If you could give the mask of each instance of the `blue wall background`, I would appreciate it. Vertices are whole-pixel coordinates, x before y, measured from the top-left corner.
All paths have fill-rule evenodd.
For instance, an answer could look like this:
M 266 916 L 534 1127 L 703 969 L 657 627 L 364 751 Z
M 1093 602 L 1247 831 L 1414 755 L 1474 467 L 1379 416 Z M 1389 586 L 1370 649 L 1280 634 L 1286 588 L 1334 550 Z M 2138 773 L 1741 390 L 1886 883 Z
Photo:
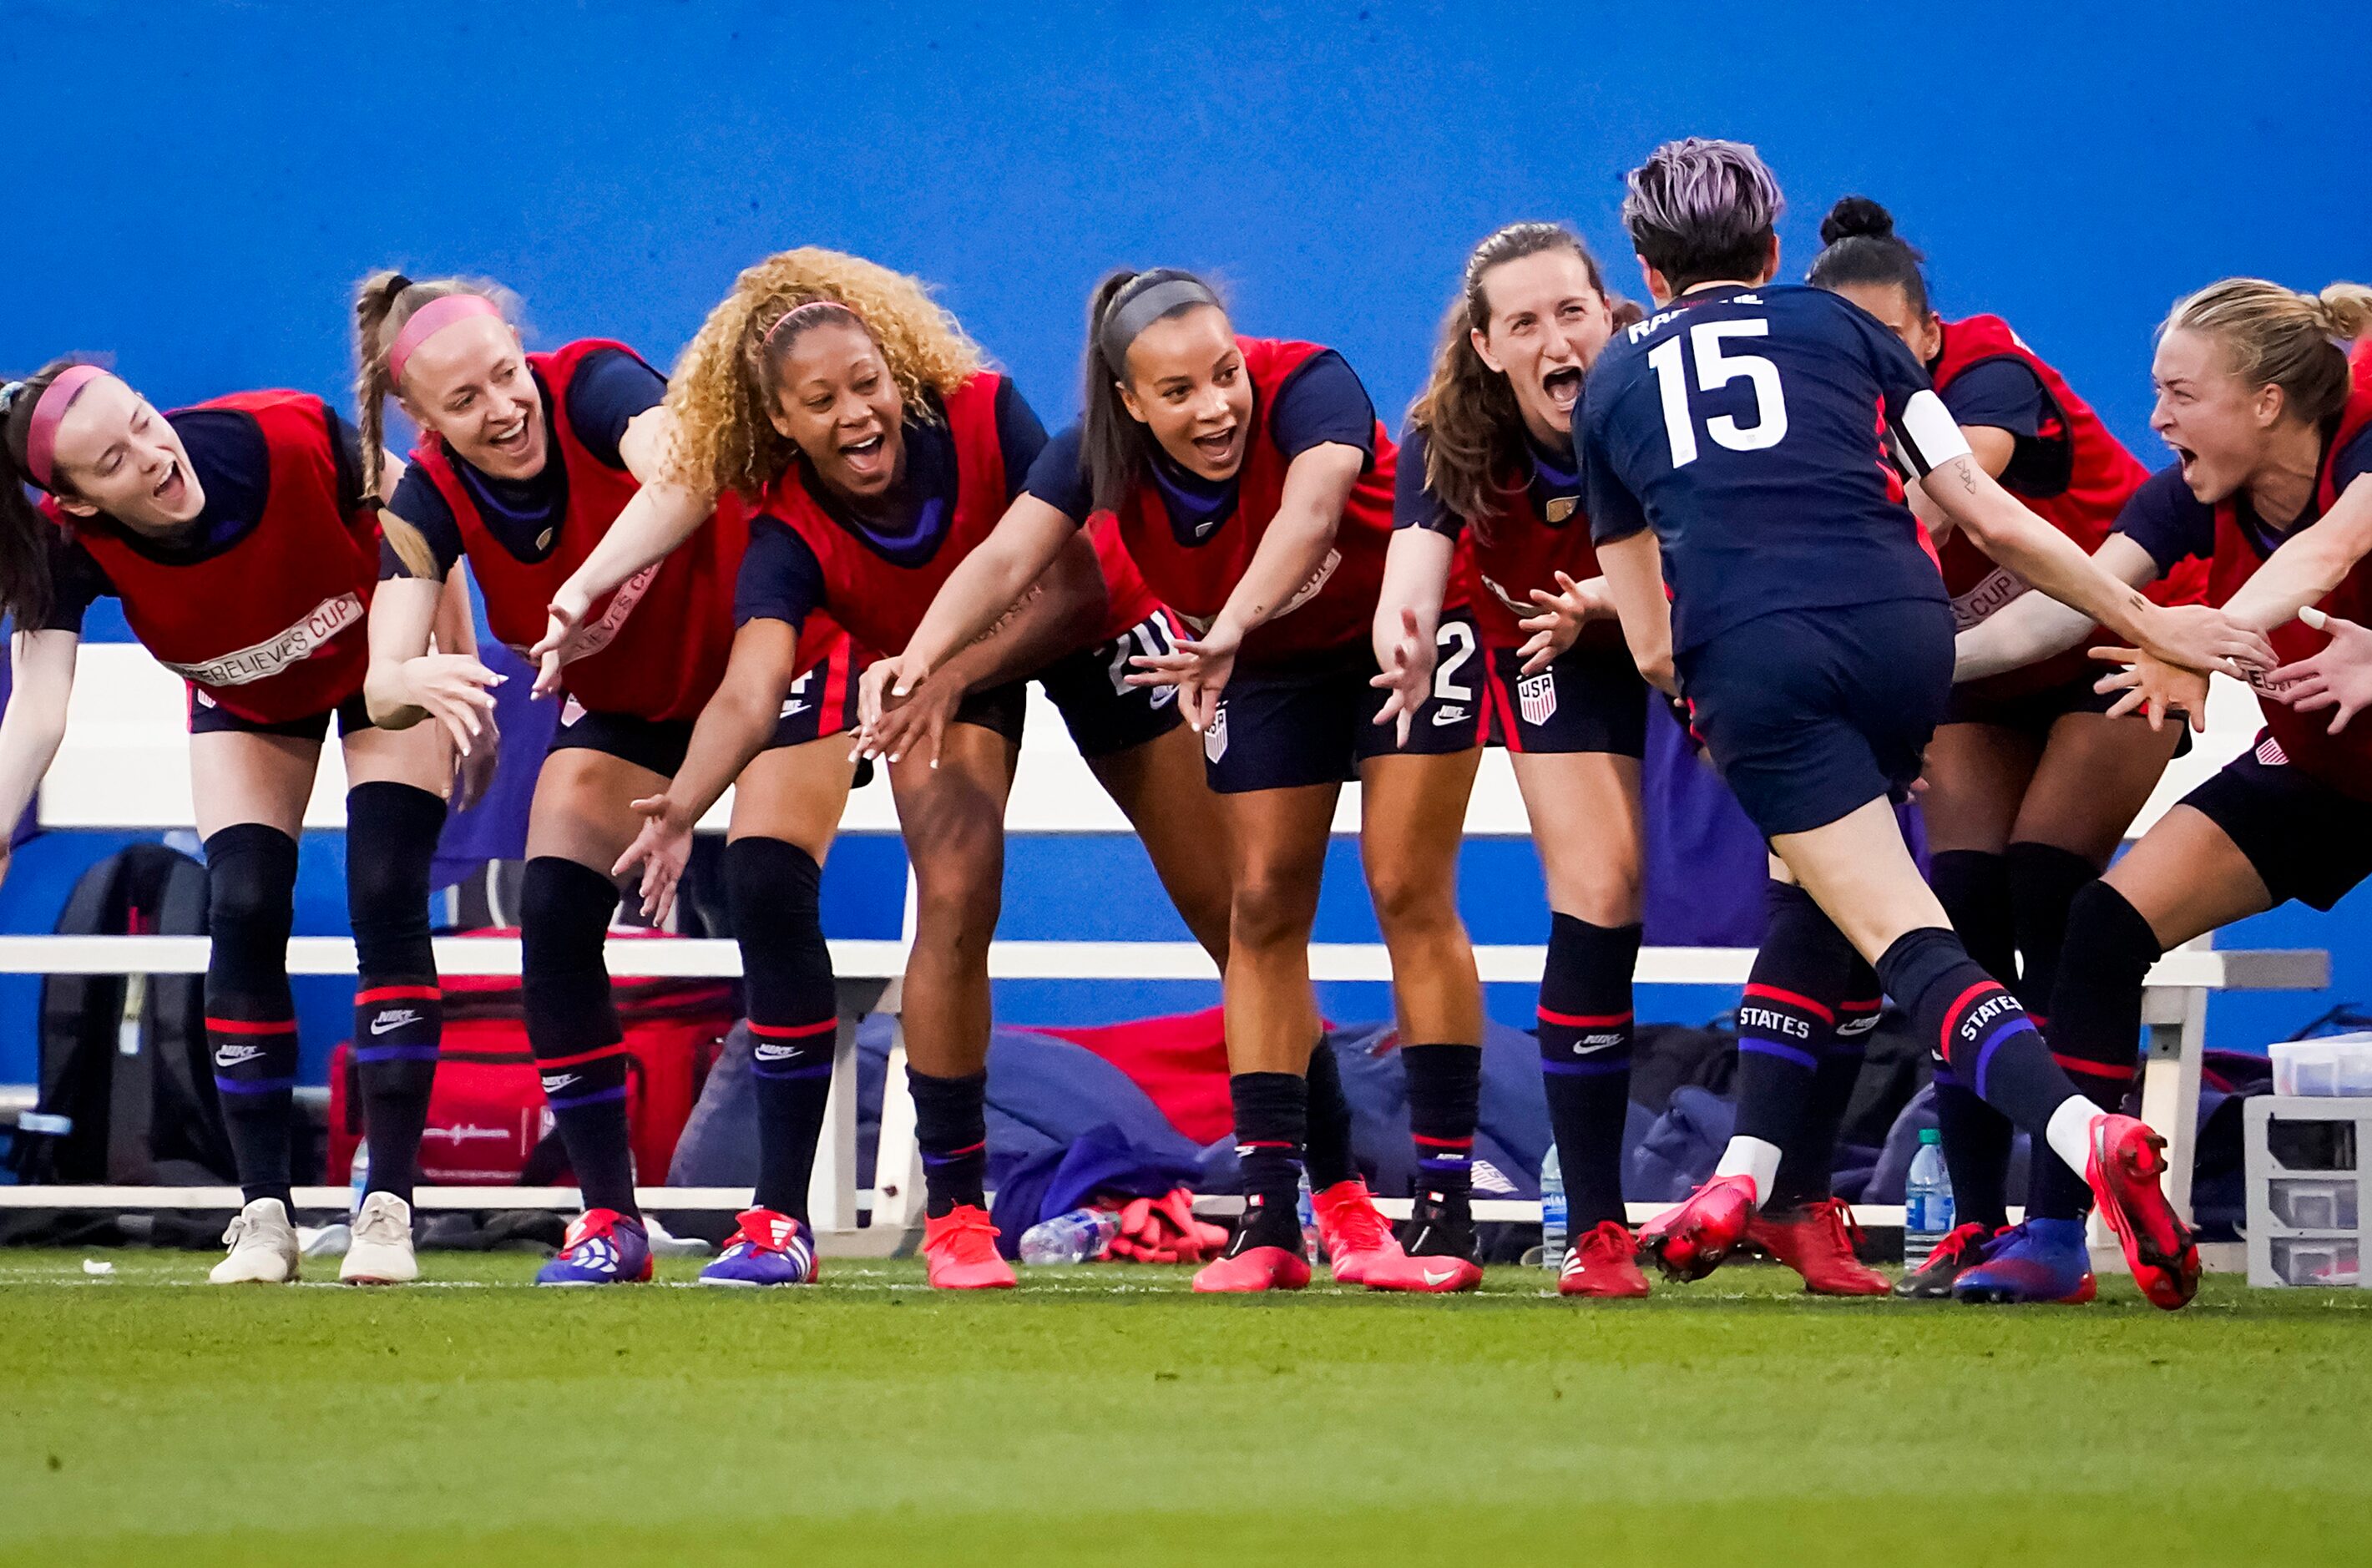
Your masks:
M 6 177 L 11 222 L 0 256 L 0 367 L 23 371 L 66 349 L 105 351 L 160 404 L 268 384 L 342 395 L 352 376 L 344 303 L 352 282 L 377 265 L 491 274 L 518 291 L 544 343 L 599 332 L 669 358 L 742 264 L 806 241 L 854 250 L 928 278 L 1050 419 L 1072 413 L 1085 294 L 1112 264 L 1190 264 L 1225 280 L 1245 327 L 1340 346 L 1392 418 L 1420 385 L 1435 323 L 1472 240 L 1519 215 L 1571 218 L 1627 285 L 1634 276 L 1615 217 L 1622 171 L 1658 139 L 1695 132 L 1759 144 L 1793 200 L 1783 231 L 1791 274 L 1810 259 L 1820 213 L 1847 190 L 1880 197 L 1929 255 L 1939 306 L 2006 314 L 2148 459 L 2148 333 L 2173 297 L 2218 275 L 2255 272 L 2306 287 L 2372 271 L 2372 215 L 2333 174 L 2361 140 L 2365 92 L 2323 72 L 2319 41 L 2354 36 L 2355 7 L 2214 6 L 2001 6 L 1935 12 L 1865 4 L 1659 19 L 1636 8 L 1408 4 L 884 6 L 843 11 L 767 4 L 332 6 L 254 0 L 134 6 L 9 0 L 0 71 L 50 109 L 17 117 Z M 1069 894 L 1013 910 L 1008 931 L 1040 935 L 1066 910 L 1112 907 L 1110 861 L 1134 846 L 1052 845 L 1015 855 Z M 2334 946 L 2341 997 L 2372 996 L 2360 901 L 2328 918 L 2276 913 L 2235 939 Z M 1478 938 L 1536 939 L 1537 870 L 1496 848 L 1469 872 L 1493 880 Z M 2218 1004 L 2215 1035 L 2237 1045 L 2285 1034 L 2331 999 L 2270 996 Z M 1015 1016 L 1114 1013 L 1184 996 L 1027 986 L 1004 999 Z M 1345 857 L 1321 935 L 1339 940 L 1370 928 Z M 0 923 L 40 929 L 63 894 L 21 885 Z M 0 1082 L 29 1076 L 28 1041 L 0 1026 Z M 1379 987 L 1329 996 L 1336 1013 L 1381 1014 Z M 1667 1016 L 1711 1012 L 1721 999 L 1679 997 Z M 890 874 L 888 845 L 843 862 Z

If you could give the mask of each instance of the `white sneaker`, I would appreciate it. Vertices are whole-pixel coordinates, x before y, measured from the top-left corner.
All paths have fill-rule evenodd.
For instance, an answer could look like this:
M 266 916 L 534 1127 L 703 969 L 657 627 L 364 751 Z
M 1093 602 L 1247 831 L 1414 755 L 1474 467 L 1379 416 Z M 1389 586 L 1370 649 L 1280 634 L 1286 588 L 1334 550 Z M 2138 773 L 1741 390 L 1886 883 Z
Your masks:
M 412 1232 L 412 1213 L 408 1202 L 393 1194 L 382 1191 L 367 1194 L 353 1221 L 350 1242 L 340 1268 L 339 1278 L 343 1283 L 364 1284 L 395 1284 L 414 1282 L 419 1276 Z
M 247 1204 L 232 1221 L 222 1237 L 230 1249 L 228 1256 L 210 1272 L 211 1283 L 286 1283 L 297 1277 L 299 1250 L 296 1235 L 284 1204 L 277 1199 L 260 1199 Z

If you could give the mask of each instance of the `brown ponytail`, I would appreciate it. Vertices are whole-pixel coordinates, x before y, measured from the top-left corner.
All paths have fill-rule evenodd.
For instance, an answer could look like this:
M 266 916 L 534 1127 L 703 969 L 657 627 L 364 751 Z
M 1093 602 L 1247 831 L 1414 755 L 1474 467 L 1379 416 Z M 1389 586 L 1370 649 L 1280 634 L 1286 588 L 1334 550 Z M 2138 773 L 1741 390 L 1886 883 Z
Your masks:
M 30 474 L 27 449 L 34 410 L 42 394 L 62 372 L 83 361 L 61 357 L 21 381 L 0 382 L 0 610 L 13 618 L 15 630 L 34 630 L 48 615 L 54 603 L 51 550 L 54 527 L 29 496 L 26 487 L 45 488 L 53 494 L 68 494 L 55 475 L 49 486 L 41 486 Z
M 1500 498 L 1521 487 L 1526 457 L 1522 417 L 1506 376 L 1487 366 L 1472 343 L 1472 333 L 1488 333 L 1490 310 L 1483 280 L 1496 267 L 1532 255 L 1564 249 L 1582 260 L 1593 287 L 1617 309 L 1597 261 L 1577 235 L 1561 224 L 1519 221 L 1486 236 L 1469 256 L 1459 294 L 1445 315 L 1427 386 L 1410 407 L 1409 423 L 1427 436 L 1425 484 L 1436 499 L 1484 538 Z
M 2354 283 L 2334 283 L 2317 295 L 2303 294 L 2262 278 L 2231 278 L 2215 283 L 2177 303 L 2160 331 L 2186 330 L 2214 337 L 2223 347 L 2233 373 L 2252 386 L 2279 386 L 2285 394 L 2285 411 L 2311 425 L 2335 418 L 2346 404 L 2354 383 L 2344 342 L 2361 338 L 2372 325 L 2372 289 Z

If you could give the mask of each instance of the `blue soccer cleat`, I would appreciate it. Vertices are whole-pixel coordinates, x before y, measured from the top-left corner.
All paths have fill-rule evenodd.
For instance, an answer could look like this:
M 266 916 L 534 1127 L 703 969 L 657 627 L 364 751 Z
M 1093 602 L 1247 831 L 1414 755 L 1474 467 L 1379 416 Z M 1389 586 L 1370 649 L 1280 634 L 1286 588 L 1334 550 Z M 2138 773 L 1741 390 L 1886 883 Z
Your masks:
M 2093 1301 L 2098 1291 L 2082 1220 L 2029 1219 L 2001 1233 L 1986 1246 L 1982 1260 L 1959 1273 L 1952 1283 L 1952 1296 L 1958 1301 L 1988 1304 L 2080 1304 Z
M 738 1229 L 728 1239 L 721 1255 L 701 1271 L 698 1282 L 702 1285 L 742 1288 L 806 1284 L 814 1282 L 820 1272 L 812 1232 L 808 1223 L 769 1209 L 755 1208 L 739 1214 Z
M 568 1228 L 562 1249 L 539 1271 L 534 1283 L 541 1286 L 588 1286 L 645 1282 L 652 1276 L 652 1260 L 644 1222 L 608 1209 L 592 1209 L 584 1214 Z

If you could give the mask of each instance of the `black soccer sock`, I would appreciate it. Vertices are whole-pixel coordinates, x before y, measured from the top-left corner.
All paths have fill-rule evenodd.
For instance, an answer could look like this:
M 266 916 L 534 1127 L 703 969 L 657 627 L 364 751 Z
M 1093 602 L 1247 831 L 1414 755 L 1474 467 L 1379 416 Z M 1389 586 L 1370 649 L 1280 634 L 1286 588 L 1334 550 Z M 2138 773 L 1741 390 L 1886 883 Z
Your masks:
M 985 1071 L 957 1077 L 935 1077 L 910 1069 L 907 1076 L 916 1112 L 916 1136 L 924 1169 L 927 1214 L 933 1218 L 943 1217 L 958 1206 L 985 1207 L 983 1182 L 986 1154 Z
M 1957 1222 L 1980 1224 L 1991 1232 L 2006 1225 L 2007 1182 L 2016 1130 L 2008 1119 L 1959 1081 L 1948 1065 L 1936 1060 L 1932 1082 L 1942 1151 L 1952 1188 Z M 2037 1161 L 2032 1168 L 2040 1169 L 2044 1162 Z
M 274 1197 L 291 1207 L 290 1142 L 294 1087 L 298 1069 L 298 1040 L 286 965 L 298 849 L 291 836 L 265 824 L 246 822 L 221 829 L 204 841 L 208 884 L 210 956 L 204 988 L 205 1023 L 214 1076 L 244 1202 Z
M 1471 1220 L 1471 1164 L 1479 1102 L 1482 1052 L 1479 1046 L 1460 1044 L 1403 1045 L 1401 1051 L 1418 1170 L 1417 1198 L 1456 1223 Z
M 1773 1210 L 1795 1210 L 1831 1198 L 1838 1137 L 1860 1079 L 1869 1037 L 1878 1021 L 1883 1002 L 1874 970 L 1855 954 L 1850 966 L 1845 993 L 1837 1011 L 1838 1022 L 1820 1054 L 1808 1109 L 1796 1137 L 1783 1145 L 1782 1164 L 1765 1207 Z
M 2053 845 L 2021 841 L 2009 845 L 2006 854 L 2013 918 L 2020 960 L 2020 979 L 2012 988 L 2046 1034 L 2051 1033 L 2050 1013 L 2073 902 L 2078 893 L 2100 876 L 2100 868 L 2083 856 Z
M 587 1210 L 605 1208 L 639 1220 L 627 1109 L 628 1056 L 612 996 L 604 952 L 609 923 L 618 901 L 618 889 L 606 876 L 582 864 L 558 856 L 538 856 L 525 865 L 522 894 L 522 991 L 527 1029 L 545 1095 Z
M 2015 846 L 2008 856 L 1969 851 L 1945 851 L 1932 856 L 1930 883 L 1972 958 L 2031 1008 L 2038 1004 L 2034 993 L 2020 981 Z M 2015 1132 L 2009 1121 L 1958 1080 L 1943 1062 L 1936 1040 L 1929 1041 L 1941 1146 L 1952 1183 L 1958 1217 L 1996 1228 L 2006 1222 L 2006 1188 Z
M 1765 1142 L 1782 1150 L 1801 1140 L 1809 1118 L 1819 1066 L 1835 1030 L 1855 954 L 1840 931 L 1803 889 L 1773 880 L 1766 886 L 1769 922 L 1738 1007 L 1738 1109 L 1735 1134 Z
M 2087 884 L 2071 901 L 2048 1035 L 2054 1057 L 2086 1096 L 2106 1111 L 2120 1109 L 2138 1065 L 2145 979 L 2163 950 L 2146 919 L 2110 884 L 2096 880 Z M 2028 1206 L 2029 1217 L 2074 1219 L 2089 1211 L 2090 1189 L 2064 1162 L 2037 1159 L 2032 1163 Z
M 1633 978 L 1643 936 L 1640 924 L 1604 928 L 1564 914 L 1553 914 L 1536 1016 L 1544 1089 L 1567 1199 L 1570 1232 L 1577 1237 L 1603 1221 L 1625 1222 L 1621 1174 L 1634 1043 Z
M 825 1118 L 838 1031 L 836 985 L 818 909 L 820 868 L 806 850 L 767 836 L 731 840 L 725 848 L 725 876 L 733 924 L 743 959 L 745 1001 L 753 1044 L 751 1074 L 759 1117 L 759 1170 L 752 1204 L 805 1220 L 815 1155 Z
M 354 1041 L 364 1106 L 368 1167 L 366 1191 L 390 1193 L 409 1202 L 417 1175 L 421 1140 L 429 1112 L 441 1035 L 442 1004 L 427 907 L 433 859 L 447 814 L 442 797 L 415 786 L 383 781 L 355 785 L 347 796 L 347 892 L 358 961 Z
M 1942 851 L 1931 856 L 1929 883 L 1971 958 L 2001 982 L 2016 991 L 2018 956 L 2011 866 L 2006 856 L 1974 851 Z
M 1312 1051 L 1307 1074 L 1306 1158 L 1308 1179 L 1315 1192 L 1360 1177 L 1354 1152 L 1351 1109 L 1342 1084 L 1339 1063 L 1334 1047 L 1321 1037 Z
M 1307 1120 L 1308 1086 L 1301 1075 L 1277 1073 L 1234 1074 L 1230 1079 L 1238 1165 L 1245 1202 L 1244 1215 L 1228 1252 L 1232 1256 L 1257 1247 L 1279 1247 L 1301 1253 L 1303 1244 L 1297 1204 Z
M 1928 926 L 1907 933 L 1891 945 L 1876 966 L 1886 992 L 1912 1014 L 1920 1039 L 1936 1043 L 1956 1076 L 2043 1145 L 2052 1114 L 2076 1092 L 2015 997 L 1971 959 L 1957 936 L 1948 929 Z

